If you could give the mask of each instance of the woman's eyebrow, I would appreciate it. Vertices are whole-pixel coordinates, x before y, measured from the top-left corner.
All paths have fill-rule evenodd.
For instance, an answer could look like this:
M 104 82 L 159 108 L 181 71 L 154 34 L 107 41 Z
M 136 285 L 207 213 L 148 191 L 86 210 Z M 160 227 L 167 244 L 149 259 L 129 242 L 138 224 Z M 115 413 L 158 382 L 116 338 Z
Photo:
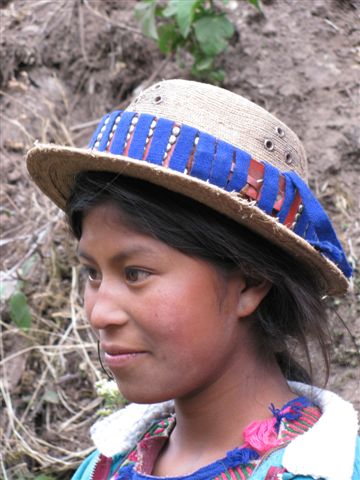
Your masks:
M 77 257 L 79 258 L 83 258 L 87 260 L 93 260 L 91 256 L 89 255 L 84 251 L 78 247 L 75 252 Z
M 112 256 L 110 259 L 111 262 L 118 262 L 123 260 L 134 255 L 141 254 L 147 256 L 154 256 L 158 253 L 153 248 L 146 246 L 138 246 L 134 245 L 134 246 L 128 248 Z M 92 256 L 78 246 L 76 253 L 78 257 L 90 261 L 94 262 L 95 261 Z

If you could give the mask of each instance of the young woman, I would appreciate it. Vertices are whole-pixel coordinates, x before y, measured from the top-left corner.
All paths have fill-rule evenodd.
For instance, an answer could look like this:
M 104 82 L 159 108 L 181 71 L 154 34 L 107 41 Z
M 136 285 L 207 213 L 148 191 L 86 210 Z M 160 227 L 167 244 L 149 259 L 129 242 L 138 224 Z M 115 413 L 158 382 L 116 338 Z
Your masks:
M 132 404 L 95 425 L 91 433 L 98 449 L 79 467 L 74 479 L 128 479 L 169 478 L 175 480 L 255 479 L 303 479 L 354 480 L 360 478 L 360 444 L 356 448 L 357 416 L 352 406 L 334 394 L 312 386 L 312 366 L 308 346 L 310 338 L 318 344 L 328 368 L 326 318 L 322 296 L 346 292 L 351 270 L 328 217 L 306 184 L 307 166 L 303 147 L 294 133 L 266 111 L 238 95 L 209 85 L 180 80 L 163 81 L 144 91 L 127 109 L 104 116 L 86 150 L 40 144 L 28 152 L 28 169 L 35 182 L 65 213 L 78 242 L 78 257 L 88 275 L 84 297 L 86 316 L 98 336 L 104 359 L 123 394 Z

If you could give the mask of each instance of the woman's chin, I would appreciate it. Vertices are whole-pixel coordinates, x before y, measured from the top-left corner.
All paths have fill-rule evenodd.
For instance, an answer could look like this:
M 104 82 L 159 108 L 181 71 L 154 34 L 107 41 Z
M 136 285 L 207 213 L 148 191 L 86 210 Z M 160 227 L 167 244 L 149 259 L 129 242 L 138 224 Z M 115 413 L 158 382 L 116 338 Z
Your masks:
M 174 399 L 170 394 L 166 395 L 162 392 L 154 392 L 154 390 L 144 389 L 140 388 L 136 388 L 125 385 L 120 382 L 116 381 L 117 384 L 122 396 L 130 403 L 145 404 L 152 404 L 165 402 Z

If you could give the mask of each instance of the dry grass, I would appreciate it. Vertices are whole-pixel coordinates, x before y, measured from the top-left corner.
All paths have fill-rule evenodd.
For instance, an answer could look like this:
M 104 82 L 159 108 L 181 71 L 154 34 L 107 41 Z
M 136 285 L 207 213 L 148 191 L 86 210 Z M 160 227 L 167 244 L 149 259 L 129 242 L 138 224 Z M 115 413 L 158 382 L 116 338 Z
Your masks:
M 78 433 L 93 422 L 102 399 L 95 398 L 93 386 L 100 377 L 94 342 L 90 329 L 84 320 L 81 304 L 78 268 L 68 266 L 69 258 L 73 258 L 73 246 L 65 227 L 61 214 L 44 199 L 38 199 L 34 193 L 31 203 L 26 208 L 27 220 L 11 227 L 1 240 L 6 252 L 3 268 L 3 282 L 13 290 L 21 290 L 26 294 L 32 313 L 32 327 L 27 331 L 16 328 L 10 321 L 7 303 L 3 309 L 4 316 L 0 323 L 1 379 L 0 388 L 4 406 L 1 412 L 2 446 L 2 469 L 4 478 L 15 478 L 24 475 L 30 466 L 43 470 L 49 469 L 53 472 L 73 469 L 89 451 L 88 444 Z M 24 212 L 25 206 L 17 205 L 16 216 Z M 12 205 L 9 200 L 7 207 L 11 212 Z M 27 262 L 29 266 L 24 274 L 24 266 Z

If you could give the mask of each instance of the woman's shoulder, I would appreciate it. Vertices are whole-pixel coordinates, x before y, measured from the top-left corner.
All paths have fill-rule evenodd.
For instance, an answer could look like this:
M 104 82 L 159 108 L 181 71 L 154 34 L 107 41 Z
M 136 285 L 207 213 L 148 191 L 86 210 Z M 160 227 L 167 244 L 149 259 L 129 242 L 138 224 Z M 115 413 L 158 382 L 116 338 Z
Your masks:
M 360 480 L 360 437 L 358 436 L 356 440 L 356 445 L 354 459 L 349 469 L 340 457 L 335 460 L 337 472 L 325 472 L 320 476 L 314 473 L 310 473 L 305 467 L 300 471 L 303 473 L 296 472 L 289 470 L 283 466 L 283 460 L 285 448 L 278 450 L 268 457 L 251 476 L 251 480 L 293 480 L 298 479 L 300 474 L 302 480 L 315 480 L 320 478 L 324 480 Z M 329 460 L 332 461 L 329 456 Z
M 169 416 L 174 412 L 174 403 L 171 401 L 157 404 L 130 404 L 94 424 L 91 429 L 91 437 L 97 449 L 106 456 L 110 457 L 116 454 L 129 451 L 135 446 L 139 438 L 143 436 L 153 424 L 160 420 Z
M 291 388 L 310 397 L 320 408 L 322 412 L 320 420 L 305 434 L 298 437 L 285 448 L 282 462 L 284 467 L 295 473 L 303 472 L 307 474 L 311 474 L 316 478 L 329 478 L 333 480 L 339 480 L 352 479 L 354 469 L 359 470 L 360 456 L 359 440 L 357 435 L 358 431 L 358 414 L 353 405 L 333 392 L 310 386 L 292 383 Z M 355 476 L 356 480 L 360 480 L 360 476 Z
M 314 387 L 291 382 L 291 387 L 293 391 L 311 398 L 320 408 L 322 413 L 321 417 L 310 430 L 297 437 L 286 446 L 271 453 L 253 474 L 250 480 L 290 480 L 299 476 L 305 480 L 315 479 L 344 480 L 360 480 L 360 439 L 357 434 L 358 428 L 358 414 L 350 402 L 346 401 L 334 393 Z
M 141 438 L 160 421 L 173 413 L 173 402 L 165 402 L 160 404 L 148 405 L 131 404 L 96 422 L 91 429 L 91 436 L 96 448 L 80 465 L 73 476 L 71 480 L 103 480 L 112 476 L 121 465 L 130 453 L 136 446 L 140 438 Z

